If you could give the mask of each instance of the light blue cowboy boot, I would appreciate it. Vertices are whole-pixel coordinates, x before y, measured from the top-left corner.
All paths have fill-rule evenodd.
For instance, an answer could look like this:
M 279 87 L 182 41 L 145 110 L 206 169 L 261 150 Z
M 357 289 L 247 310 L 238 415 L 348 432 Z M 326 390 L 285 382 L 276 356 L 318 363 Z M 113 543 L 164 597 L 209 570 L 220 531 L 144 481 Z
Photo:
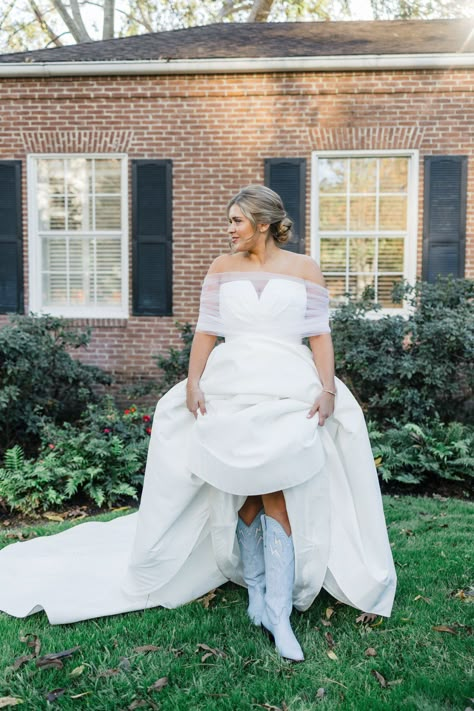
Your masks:
M 243 574 L 244 580 L 248 588 L 249 603 L 247 612 L 251 620 L 255 625 L 260 626 L 262 621 L 262 614 L 264 605 L 265 583 L 265 575 L 262 527 L 259 513 L 248 527 L 239 516 L 236 532 L 237 538 L 239 545 L 243 569 Z
M 262 626 L 270 632 L 274 639 L 276 649 L 283 658 L 297 662 L 304 660 L 303 652 L 292 630 L 289 618 L 292 610 L 292 595 L 295 572 L 295 562 L 292 536 L 288 536 L 280 524 L 271 517 L 262 514 L 261 518 L 263 531 L 266 587 L 265 604 L 262 619 Z

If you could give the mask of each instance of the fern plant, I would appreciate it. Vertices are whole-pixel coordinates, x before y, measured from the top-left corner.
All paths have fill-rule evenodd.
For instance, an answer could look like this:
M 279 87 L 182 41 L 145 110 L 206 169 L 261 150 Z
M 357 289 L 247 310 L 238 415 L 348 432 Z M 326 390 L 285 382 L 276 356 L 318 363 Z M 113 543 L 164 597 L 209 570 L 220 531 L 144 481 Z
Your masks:
M 467 482 L 474 474 L 474 427 L 458 422 L 445 424 L 437 420 L 431 420 L 421 425 L 408 423 L 400 427 L 393 425 L 384 431 L 377 430 L 373 424 L 368 427 L 378 473 L 384 481 L 392 480 L 408 484 L 418 484 L 430 478 L 435 478 Z

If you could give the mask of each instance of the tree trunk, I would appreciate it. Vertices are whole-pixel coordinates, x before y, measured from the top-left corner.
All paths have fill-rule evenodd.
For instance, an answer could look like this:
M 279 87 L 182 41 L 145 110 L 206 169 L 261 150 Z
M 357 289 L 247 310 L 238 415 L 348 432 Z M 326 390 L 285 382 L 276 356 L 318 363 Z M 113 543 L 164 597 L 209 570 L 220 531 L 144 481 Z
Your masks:
M 254 4 L 247 19 L 247 22 L 266 22 L 272 8 L 274 0 L 255 0 Z
M 102 39 L 109 39 L 114 37 L 114 28 L 115 6 L 115 0 L 104 0 L 104 7 L 103 32 Z
M 53 0 L 54 7 L 55 7 L 77 43 L 92 41 L 83 23 L 79 8 L 76 0 L 71 0 L 71 7 L 73 14 L 72 18 L 61 0 Z M 78 17 L 79 22 L 76 21 Z

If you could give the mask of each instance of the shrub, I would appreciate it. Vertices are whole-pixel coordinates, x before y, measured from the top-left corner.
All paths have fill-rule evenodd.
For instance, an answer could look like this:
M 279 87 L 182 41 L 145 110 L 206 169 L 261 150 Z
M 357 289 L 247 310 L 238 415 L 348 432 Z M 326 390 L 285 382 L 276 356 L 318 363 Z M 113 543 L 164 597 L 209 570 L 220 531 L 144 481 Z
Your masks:
M 166 354 L 158 354 L 155 358 L 156 363 L 163 373 L 157 385 L 158 393 L 161 395 L 166 392 L 176 384 L 187 377 L 190 353 L 194 334 L 192 326 L 188 323 L 182 324 L 177 321 L 176 325 L 179 331 L 183 345 L 181 349 L 170 347 Z
M 457 422 L 444 424 L 437 420 L 426 421 L 422 426 L 412 423 L 399 426 L 394 425 L 382 432 L 378 430 L 374 424 L 369 424 L 369 432 L 377 470 L 382 479 L 387 482 L 392 480 L 406 484 L 418 484 L 434 478 L 469 482 L 469 478 L 474 476 L 474 427 Z
M 473 308 L 474 282 L 441 277 L 435 284 L 419 283 L 412 287 L 398 287 L 396 298 L 400 301 L 406 299 L 410 309 L 409 316 L 384 316 L 380 318 L 368 318 L 367 313 L 375 308 L 367 293 L 359 303 L 350 302 L 335 311 L 332 326 L 337 372 L 350 388 L 371 419 L 383 424 L 395 417 L 400 423 L 422 422 L 428 418 L 437 417 L 446 422 L 466 419 L 469 400 L 472 396 L 474 376 L 474 327 Z
M 84 364 L 72 358 L 69 351 L 86 347 L 90 340 L 90 332 L 75 329 L 63 319 L 47 316 L 39 317 L 15 315 L 5 327 L 0 330 L 0 452 L 13 444 L 22 444 L 30 453 L 38 443 L 41 430 L 46 420 L 60 424 L 64 421 L 73 421 L 78 418 L 88 402 L 96 401 L 96 386 L 110 383 L 110 377 L 98 368 Z
M 77 495 L 87 498 L 98 506 L 113 506 L 124 497 L 137 498 L 142 484 L 151 427 L 151 415 L 140 412 L 134 406 L 121 412 L 117 409 L 109 397 L 99 406 L 90 405 L 77 425 L 66 423 L 61 427 L 49 424 L 42 432 L 43 443 L 37 459 L 26 459 L 21 447 L 16 446 L 6 451 L 4 467 L 0 471 L 0 496 L 11 509 L 28 513 L 60 506 Z

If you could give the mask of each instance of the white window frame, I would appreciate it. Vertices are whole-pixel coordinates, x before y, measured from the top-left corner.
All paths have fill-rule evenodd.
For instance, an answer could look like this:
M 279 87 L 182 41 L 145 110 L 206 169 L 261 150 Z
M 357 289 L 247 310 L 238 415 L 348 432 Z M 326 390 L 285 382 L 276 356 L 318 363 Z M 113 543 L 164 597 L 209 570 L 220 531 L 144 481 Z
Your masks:
M 404 280 L 410 284 L 414 284 L 416 280 L 417 268 L 418 201 L 419 159 L 419 151 L 415 149 L 396 149 L 392 150 L 331 150 L 313 151 L 312 156 L 311 187 L 311 256 L 320 264 L 319 208 L 319 191 L 318 158 L 333 158 L 390 157 L 408 157 L 407 216 L 407 234 L 404 255 L 403 274 Z M 377 317 L 383 315 L 408 315 L 408 306 L 406 301 L 401 309 L 389 308 L 383 308 L 379 311 L 374 311 L 366 314 L 370 317 Z
M 129 317 L 129 234 L 128 211 L 128 167 L 127 154 L 121 153 L 40 153 L 28 155 L 27 162 L 28 235 L 29 269 L 29 311 L 40 314 L 48 314 L 70 318 L 105 318 L 124 319 Z M 37 172 L 38 160 L 45 159 L 57 159 L 61 160 L 74 158 L 97 159 L 119 159 L 121 163 L 121 221 L 122 225 L 121 232 L 122 292 L 121 305 L 116 307 L 106 306 L 95 307 L 91 306 L 53 306 L 43 307 L 42 299 L 41 266 L 42 262 L 41 245 L 37 199 Z M 99 236 L 101 231 L 95 231 Z

